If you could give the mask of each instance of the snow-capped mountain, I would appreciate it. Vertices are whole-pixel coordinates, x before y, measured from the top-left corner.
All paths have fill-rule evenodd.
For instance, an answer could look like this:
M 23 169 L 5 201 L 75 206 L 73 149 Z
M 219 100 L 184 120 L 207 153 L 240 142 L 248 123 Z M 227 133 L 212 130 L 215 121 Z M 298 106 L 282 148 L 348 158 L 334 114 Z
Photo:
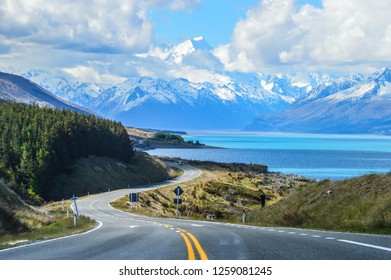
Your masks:
M 316 87 L 306 95 L 304 95 L 284 111 L 276 114 L 262 117 L 246 128 L 250 130 L 323 133 L 356 133 L 391 134 L 391 68 L 384 68 L 366 78 L 358 75 L 354 76 L 349 80 L 339 80 L 326 84 L 322 84 Z
M 101 84 L 76 81 L 66 72 L 59 70 L 55 72 L 42 70 L 18 71 L 23 75 L 47 90 L 64 99 L 82 106 L 103 116 L 120 121 L 127 126 L 181 130 L 242 129 L 250 124 L 249 129 L 268 131 L 284 130 L 289 131 L 326 132 L 332 131 L 339 132 L 333 127 L 338 125 L 338 116 L 342 116 L 354 109 L 344 107 L 343 112 L 338 112 L 342 104 L 349 103 L 352 107 L 360 97 L 360 93 L 377 89 L 371 86 L 370 79 L 362 76 L 342 77 L 314 73 L 296 74 L 272 74 L 230 72 L 224 71 L 222 64 L 204 38 L 196 37 L 165 51 L 164 57 L 154 57 L 154 61 L 159 60 L 171 69 L 164 78 L 148 77 L 131 77 L 119 84 Z M 372 78 L 375 84 L 388 83 L 387 75 L 379 72 L 377 79 L 375 74 Z M 386 95 L 387 89 L 382 87 L 380 96 Z M 139 56 L 140 60 L 147 59 L 148 54 Z M 202 76 L 191 80 L 197 74 Z M 347 121 L 347 127 L 353 124 Z M 354 88 L 361 85 L 360 90 Z M 340 127 L 342 131 L 349 131 Z M 352 123 L 354 117 L 352 112 Z
M 19 103 L 32 104 L 36 104 L 42 107 L 48 107 L 62 109 L 66 109 L 83 113 L 90 114 L 92 113 L 76 105 L 66 101 L 62 100 L 36 84 L 20 76 L 15 75 L 6 73 L 0 72 L 0 101 L 15 102 Z
M 141 127 L 173 129 L 241 129 L 261 114 L 279 112 L 285 109 L 300 96 L 308 91 L 313 85 L 309 83 L 297 82 L 297 77 L 284 75 L 270 75 L 230 72 L 218 69 L 223 68 L 218 58 L 213 54 L 212 49 L 203 37 L 196 37 L 170 49 L 169 54 L 164 58 L 164 62 L 183 71 L 196 71 L 200 69 L 210 77 L 218 77 L 201 82 L 190 81 L 181 77 L 174 77 L 170 79 L 163 79 L 147 77 L 130 78 L 119 84 L 105 85 L 80 81 L 76 82 L 65 72 L 59 70 L 55 72 L 42 70 L 18 71 L 26 78 L 30 79 L 49 91 L 64 99 L 75 103 L 106 117 L 121 121 L 126 125 Z
M 196 52 L 210 52 L 212 49 L 209 44 L 205 41 L 203 37 L 195 37 L 195 38 L 187 40 L 173 48 L 173 49 L 166 59 L 167 61 L 171 61 L 177 63 L 182 63 L 184 58 Z
M 83 107 L 93 109 L 94 106 L 91 106 L 94 102 L 97 97 L 101 95 L 106 88 L 112 85 L 107 85 L 95 83 L 79 82 L 75 82 L 68 77 L 65 72 L 59 71 L 50 71 L 39 69 L 40 70 L 18 71 L 21 76 L 34 82 L 50 92 L 54 94 L 64 100 L 75 103 Z
M 220 70 L 224 68 L 222 62 L 212 53 L 213 49 L 202 36 L 187 40 L 171 49 L 166 58 L 165 61 L 177 64 L 186 65 L 190 65 L 193 67 L 200 69 L 207 69 Z
M 260 113 L 274 112 L 274 108 L 289 105 L 284 99 L 278 99 L 273 103 L 260 102 L 261 96 L 257 98 L 251 98 L 242 87 L 235 83 L 220 85 L 208 83 L 192 83 L 185 79 L 166 80 L 144 77 L 136 79 L 130 79 L 105 91 L 97 100 L 97 111 L 104 115 L 118 120 L 127 125 L 142 127 L 156 127 L 168 129 L 240 129 Z

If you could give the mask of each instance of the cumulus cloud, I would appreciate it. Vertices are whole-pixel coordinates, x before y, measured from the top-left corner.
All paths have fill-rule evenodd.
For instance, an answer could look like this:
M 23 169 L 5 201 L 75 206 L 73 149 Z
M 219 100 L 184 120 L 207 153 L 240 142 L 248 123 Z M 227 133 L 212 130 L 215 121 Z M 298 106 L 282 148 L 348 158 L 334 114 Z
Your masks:
M 57 48 L 72 49 L 85 52 L 112 53 L 124 52 L 133 53 L 147 50 L 153 40 L 153 23 L 148 19 L 147 10 L 156 7 L 161 7 L 171 9 L 181 9 L 197 5 L 197 0 L 190 1 L 180 0 L 169 1 L 157 0 L 148 0 L 144 1 L 134 0 L 53 0 L 49 1 L 41 0 L 0 0 L 0 34 L 10 39 L 21 42 L 27 42 L 53 46 Z
M 323 0 L 323 8 L 316 8 L 308 4 L 298 8 L 294 0 L 264 0 L 247 12 L 247 19 L 238 21 L 232 35 L 231 43 L 220 47 L 215 50 L 215 54 L 224 62 L 227 70 L 258 71 L 266 67 L 277 67 L 287 65 L 298 65 L 306 67 L 327 67 L 345 64 L 349 65 L 381 62 L 386 64 L 391 62 L 391 19 L 389 15 L 390 5 L 389 0 L 348 0 L 344 1 L 336 0 Z
M 13 66 L 21 69 L 42 68 L 58 69 L 64 71 L 74 78 L 82 81 L 103 82 L 117 82 L 123 77 L 136 76 L 155 68 L 157 58 L 142 59 L 135 54 L 148 52 L 154 41 L 154 24 L 148 16 L 148 12 L 152 9 L 168 9 L 173 10 L 194 9 L 199 6 L 201 0 L 109 0 L 53 0 L 49 1 L 41 0 L 0 0 L 0 66 L 6 67 Z M 159 60 L 156 74 L 157 76 L 168 72 Z
M 62 70 L 67 73 L 71 75 L 75 80 L 87 82 L 104 83 L 114 84 L 123 82 L 125 79 L 121 77 L 112 74 L 106 73 L 100 73 L 96 68 L 89 66 L 77 65 L 77 66 L 70 68 L 63 68 Z

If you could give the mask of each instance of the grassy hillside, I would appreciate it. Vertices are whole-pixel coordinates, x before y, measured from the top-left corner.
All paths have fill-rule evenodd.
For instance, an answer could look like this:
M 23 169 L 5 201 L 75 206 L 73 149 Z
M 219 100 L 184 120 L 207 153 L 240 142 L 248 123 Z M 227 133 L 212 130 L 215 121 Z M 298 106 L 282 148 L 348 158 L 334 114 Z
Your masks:
M 202 175 L 198 178 L 188 183 L 180 184 L 185 193 L 181 196 L 183 203 L 179 208 L 181 217 L 186 217 L 189 210 L 191 218 L 200 219 L 210 218 L 229 221 L 236 218 L 237 214 L 242 213 L 244 208 L 248 211 L 261 208 L 260 201 L 260 196 L 262 192 L 266 194 L 267 200 L 267 204 L 272 204 L 288 196 L 292 188 L 303 186 L 308 184 L 309 180 L 301 177 L 290 175 L 285 175 L 274 173 L 265 173 L 265 167 L 261 165 L 228 164 L 208 162 L 184 161 L 185 163 L 193 165 L 202 170 Z M 154 216 L 167 217 L 171 217 L 175 216 L 176 207 L 173 201 L 176 197 L 173 191 L 176 187 L 176 185 L 167 188 L 146 192 L 140 194 L 139 213 Z M 130 198 L 124 197 L 113 203 L 113 206 L 120 208 L 124 210 L 129 210 L 127 203 Z
M 175 171 L 167 166 L 161 161 L 154 158 L 145 153 L 137 152 L 130 162 L 126 163 L 106 157 L 100 157 L 90 156 L 86 158 L 79 159 L 76 163 L 69 167 L 66 173 L 62 173 L 56 177 L 50 196 L 52 200 L 59 200 L 69 198 L 74 194 L 80 196 L 112 190 L 147 184 L 155 182 L 160 182 L 172 177 L 176 176 Z
M 316 182 L 292 175 L 287 175 L 257 172 L 255 165 L 243 165 L 190 162 L 201 169 L 203 173 L 201 177 L 191 182 L 180 185 L 185 191 L 182 197 L 183 203 L 179 208 L 179 218 L 186 218 L 189 209 L 191 218 L 205 220 L 212 217 L 216 220 L 241 223 L 243 209 L 246 209 L 246 223 L 255 225 L 311 228 L 331 230 L 391 234 L 391 174 L 379 175 L 370 175 L 343 181 L 328 181 Z M 151 216 L 174 217 L 176 208 L 173 202 L 175 195 L 173 191 L 176 185 L 163 189 L 141 193 L 138 213 Z M 112 205 L 126 211 L 130 211 L 128 205 L 128 197 L 123 197 Z M 267 198 L 266 207 L 262 208 L 259 201 L 261 191 L 265 193 Z
M 143 153 L 137 153 L 129 163 L 124 163 L 110 158 L 90 156 L 90 157 L 77 160 L 76 163 L 68 168 L 67 173 L 62 173 L 55 178 L 51 196 L 54 199 L 60 200 L 64 197 L 65 203 L 64 211 L 60 202 L 44 204 L 38 207 L 31 206 L 26 203 L 6 185 L 0 181 L 0 248 L 8 247 L 21 242 L 28 242 L 32 240 L 52 238 L 71 234 L 87 230 L 95 225 L 95 222 L 84 216 L 80 219 L 76 228 L 73 225 L 73 221 L 72 216 L 66 219 L 66 211 L 69 207 L 71 203 L 69 199 L 73 194 L 80 196 L 111 190 L 137 185 L 148 184 L 149 182 L 162 181 L 177 175 L 178 172 L 168 167 L 161 161 L 153 158 Z
M 27 204 L 23 201 L 6 185 L 0 181 L 0 249 L 10 247 L 22 243 L 26 243 L 35 240 L 40 240 L 58 237 L 85 231 L 95 226 L 95 221 L 82 216 L 79 220 L 77 226 L 74 227 L 72 218 L 66 219 L 66 210 L 63 211 L 59 203 L 41 206 L 42 207 L 33 207 Z M 65 201 L 66 209 L 70 206 L 70 201 Z
M 312 228 L 347 231 L 362 232 L 385 233 L 391 234 L 391 174 L 383 175 L 370 175 L 343 181 L 323 181 L 297 190 L 287 198 L 275 204 L 260 210 L 252 212 L 250 216 L 250 222 L 261 225 L 270 226 L 282 226 Z
M 46 216 L 42 213 L 24 203 L 15 193 L 2 182 L 0 180 L 0 236 L 6 233 L 18 233 L 23 231 L 27 231 L 33 228 L 39 227 L 50 222 L 50 218 Z

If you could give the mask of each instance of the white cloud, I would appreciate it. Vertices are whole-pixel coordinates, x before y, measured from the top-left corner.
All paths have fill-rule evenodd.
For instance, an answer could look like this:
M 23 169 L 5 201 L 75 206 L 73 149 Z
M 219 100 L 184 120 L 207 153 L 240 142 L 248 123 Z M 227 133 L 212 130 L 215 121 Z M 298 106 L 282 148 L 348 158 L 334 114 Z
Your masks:
M 198 0 L 187 1 L 183 0 L 166 1 L 160 0 L 147 0 L 143 1 L 135 0 L 54 0 L 49 1 L 43 0 L 0 0 L 0 34 L 10 39 L 21 42 L 28 42 L 37 44 L 53 46 L 57 48 L 70 49 L 86 52 L 109 53 L 135 53 L 148 50 L 154 38 L 153 25 L 147 14 L 148 9 L 159 7 L 170 9 L 182 9 L 196 5 Z
M 152 9 L 169 9 L 173 10 L 188 9 L 194 9 L 200 4 L 200 0 L 108 0 L 0 0 L 0 66 L 8 67 L 12 65 L 23 69 L 40 68 L 50 68 L 65 69 L 74 77 L 91 81 L 116 81 L 121 76 L 126 77 L 138 75 L 138 69 L 142 68 L 140 58 L 133 55 L 148 51 L 154 41 L 154 24 L 148 16 L 148 12 Z M 153 59 L 149 57 L 145 67 L 153 69 Z
M 62 70 L 67 73 L 71 75 L 75 80 L 80 81 L 86 82 L 107 83 L 112 83 L 114 84 L 124 82 L 125 79 L 121 77 L 114 75 L 106 73 L 100 73 L 97 69 L 90 66 L 86 66 L 78 65 L 76 67 L 70 68 L 63 68 Z
M 152 32 L 152 24 L 147 20 L 144 9 L 135 1 L 72 0 L 67 1 L 55 0 L 50 1 L 38 0 L 2 0 L 0 13 L 2 20 L 0 24 L 0 31 L 10 37 L 21 41 L 54 46 L 58 48 L 73 49 L 89 52 L 99 52 L 136 51 L 147 48 L 151 40 Z
M 290 65 L 310 68 L 327 68 L 342 65 L 359 65 L 387 64 L 391 63 L 391 18 L 389 14 L 391 7 L 389 0 L 323 0 L 323 8 L 319 9 L 307 4 L 298 9 L 293 0 L 264 0 L 247 12 L 247 18 L 238 22 L 235 27 L 230 45 L 220 46 L 215 52 L 225 64 L 227 70 L 260 71 L 268 67 L 280 67 Z

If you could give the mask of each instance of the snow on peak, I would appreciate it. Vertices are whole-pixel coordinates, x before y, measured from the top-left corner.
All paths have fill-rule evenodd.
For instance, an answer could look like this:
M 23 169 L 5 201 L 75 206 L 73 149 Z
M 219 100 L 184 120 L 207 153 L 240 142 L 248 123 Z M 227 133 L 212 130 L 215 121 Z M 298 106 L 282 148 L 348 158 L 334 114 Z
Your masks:
M 173 49 L 171 53 L 167 58 L 166 60 L 171 61 L 172 61 L 178 64 L 182 62 L 184 58 L 185 57 L 195 52 L 196 51 L 204 51 L 208 52 L 212 50 L 211 46 L 208 44 L 202 36 L 201 36 L 191 39 L 187 40 L 184 42 L 178 45 L 174 48 Z
M 200 41 L 204 40 L 203 36 L 197 36 L 199 37 L 194 37 L 193 40 L 196 41 Z
M 212 50 L 211 46 L 209 45 L 205 39 L 201 36 L 200 37 L 196 37 L 192 39 L 191 38 L 191 42 L 195 50 L 209 51 Z

